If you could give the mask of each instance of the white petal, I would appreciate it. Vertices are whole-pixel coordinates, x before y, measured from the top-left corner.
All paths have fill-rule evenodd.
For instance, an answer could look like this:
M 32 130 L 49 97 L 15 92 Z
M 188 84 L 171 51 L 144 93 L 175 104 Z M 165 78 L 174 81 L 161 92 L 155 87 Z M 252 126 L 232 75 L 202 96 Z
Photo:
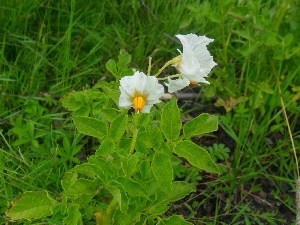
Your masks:
M 200 66 L 196 58 L 194 57 L 184 57 L 186 55 L 184 55 L 182 61 L 181 63 L 178 67 L 179 71 L 187 78 L 190 79 L 189 75 L 190 76 L 192 76 L 192 75 L 197 73 L 200 69 Z
M 142 111 L 142 113 L 150 113 L 150 110 L 153 105 L 154 104 L 150 105 L 145 105 Z
M 153 76 L 149 76 L 148 79 L 147 87 L 149 92 L 148 95 L 147 103 L 151 104 L 155 104 L 161 101 L 158 99 L 164 95 L 164 87 L 160 84 L 158 83 L 157 78 Z M 151 93 L 150 91 L 151 89 Z
M 132 99 L 131 101 L 131 96 L 127 94 L 127 93 L 122 86 L 120 86 L 121 96 L 120 94 L 119 102 L 119 106 L 122 108 L 129 108 L 133 106 Z
M 168 88 L 168 92 L 171 93 L 173 93 L 174 92 L 182 89 L 190 84 L 190 81 L 186 78 L 180 78 L 173 80 L 171 80 L 168 76 L 168 82 L 170 83 L 165 83 L 165 84 Z
M 198 48 L 199 46 L 201 47 L 205 46 L 214 41 L 214 39 L 207 38 L 206 36 L 198 36 L 195 34 L 189 34 L 185 35 L 176 35 L 176 36 L 181 42 L 183 46 L 184 47 L 188 47 L 192 49 Z
M 195 81 L 198 83 L 203 83 L 210 84 L 210 82 L 209 82 L 204 78 L 200 78 L 199 81 Z
M 196 73 L 191 74 L 191 73 L 187 75 L 185 74 L 182 76 L 188 79 L 193 82 L 199 83 L 202 82 L 210 84 L 208 83 L 210 82 L 208 82 L 204 79 L 208 76 L 206 72 L 205 74 L 205 70 L 204 72 L 203 69 L 197 69 L 199 70 L 194 72 Z
M 132 101 L 128 100 L 127 98 L 121 97 L 119 99 L 119 106 L 122 108 L 129 108 L 133 107 L 133 105 Z
M 127 95 L 131 96 L 133 95 L 135 90 L 133 86 L 132 85 L 133 76 L 127 76 L 123 77 L 120 81 L 120 90 L 122 95 L 122 91 L 126 93 Z M 124 89 L 122 90 L 121 91 L 121 86 Z
M 142 72 L 138 72 L 138 71 L 134 73 L 132 81 L 132 86 L 134 87 L 135 91 L 141 93 L 145 93 L 145 90 L 147 90 L 147 85 L 148 79 L 147 79 L 148 77 Z

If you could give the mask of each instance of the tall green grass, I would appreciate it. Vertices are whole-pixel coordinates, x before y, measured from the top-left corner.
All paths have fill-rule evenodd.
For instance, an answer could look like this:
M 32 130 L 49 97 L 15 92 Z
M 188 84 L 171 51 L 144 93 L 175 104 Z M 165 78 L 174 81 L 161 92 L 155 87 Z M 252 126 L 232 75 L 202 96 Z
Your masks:
M 297 39 L 300 35 L 300 20 L 298 13 L 300 6 L 297 1 L 258 0 L 240 1 L 227 0 L 193 1 L 185 0 L 163 1 L 150 1 L 136 0 L 128 1 L 108 0 L 87 2 L 82 0 L 58 1 L 51 0 L 33 1 L 20 1 L 14 0 L 0 2 L 0 131 L 0 161 L 0 202 L 1 214 L 5 211 L 11 201 L 23 191 L 41 188 L 48 188 L 59 194 L 59 181 L 64 172 L 79 162 L 78 148 L 84 145 L 88 151 L 93 151 L 91 140 L 85 140 L 72 129 L 72 123 L 61 107 L 59 98 L 67 92 L 88 88 L 101 79 L 111 80 L 111 78 L 105 67 L 106 60 L 117 57 L 121 48 L 133 55 L 132 67 L 141 70 L 147 70 L 148 56 L 153 58 L 153 69 L 159 69 L 169 57 L 177 55 L 176 49 L 178 45 L 174 34 L 194 33 L 216 39 L 209 47 L 218 65 L 210 76 L 211 85 L 202 88 L 201 96 L 209 105 L 213 98 L 232 99 L 245 98 L 230 111 L 220 115 L 220 126 L 236 143 L 236 147 L 231 150 L 230 158 L 226 160 L 227 171 L 215 181 L 209 184 L 210 189 L 202 194 L 208 199 L 220 192 L 233 196 L 226 199 L 228 218 L 235 222 L 253 219 L 270 222 L 256 214 L 247 214 L 237 213 L 252 210 L 245 201 L 234 202 L 242 187 L 251 183 L 251 189 L 260 190 L 260 179 L 265 179 L 273 184 L 274 196 L 293 212 L 293 204 L 286 192 L 292 193 L 297 175 L 295 163 L 280 103 L 280 96 L 284 99 L 295 141 L 299 147 L 299 105 L 300 67 L 299 63 L 300 49 Z M 223 200 L 217 198 L 215 218 L 204 220 L 208 223 L 217 224 L 223 217 L 218 214 Z M 202 218 L 190 218 L 196 222 Z

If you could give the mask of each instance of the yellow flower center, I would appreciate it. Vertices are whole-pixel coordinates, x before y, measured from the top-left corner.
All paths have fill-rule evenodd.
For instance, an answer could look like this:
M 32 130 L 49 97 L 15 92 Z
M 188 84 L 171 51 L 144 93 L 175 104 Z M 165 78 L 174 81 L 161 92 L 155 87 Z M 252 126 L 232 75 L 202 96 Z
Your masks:
M 146 102 L 144 98 L 140 96 L 136 96 L 138 97 L 134 97 L 133 101 L 134 107 L 137 112 L 141 112 L 142 111 L 144 107 Z
M 198 82 L 196 82 L 190 81 L 190 85 L 193 86 L 198 86 Z

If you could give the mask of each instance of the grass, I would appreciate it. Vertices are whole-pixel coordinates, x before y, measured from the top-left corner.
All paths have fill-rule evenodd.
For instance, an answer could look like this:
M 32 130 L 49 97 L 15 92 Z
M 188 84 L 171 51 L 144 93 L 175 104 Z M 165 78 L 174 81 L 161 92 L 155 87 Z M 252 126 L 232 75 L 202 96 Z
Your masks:
M 209 47 L 218 65 L 214 70 L 209 80 L 212 85 L 203 87 L 201 94 L 202 104 L 215 108 L 212 99 L 221 98 L 226 103 L 231 97 L 233 102 L 242 96 L 243 100 L 227 112 L 222 107 L 218 108 L 220 119 L 220 126 L 235 143 L 228 158 L 218 159 L 218 163 L 226 165 L 224 173 L 217 178 L 207 180 L 201 196 L 192 196 L 183 205 L 191 211 L 190 220 L 196 223 L 215 224 L 254 224 L 285 224 L 284 212 L 290 217 L 295 214 L 293 199 L 297 175 L 296 166 L 287 128 L 279 97 L 283 97 L 296 148 L 299 144 L 299 99 L 300 91 L 299 63 L 300 47 L 296 40 L 300 35 L 299 2 L 288 0 L 249 1 L 215 0 L 198 2 L 179 0 L 166 2 L 160 1 L 100 1 L 88 2 L 79 0 L 63 1 L 44 0 L 38 1 L 3 1 L 0 5 L 0 26 L 2 30 L 0 46 L 0 123 L 1 127 L 0 148 L 0 213 L 3 214 L 12 200 L 25 190 L 47 189 L 58 195 L 60 191 L 60 180 L 64 173 L 82 160 L 79 151 L 85 145 L 87 155 L 93 150 L 91 142 L 74 131 L 67 113 L 62 107 L 59 98 L 70 91 L 87 89 L 101 79 L 111 80 L 111 78 L 104 65 L 109 58 L 116 58 L 121 48 L 133 55 L 132 67 L 146 71 L 149 56 L 153 57 L 153 68 L 159 69 L 166 60 L 176 55 L 174 34 L 194 33 L 216 39 Z M 259 211 L 262 207 L 253 205 L 254 199 L 267 190 L 262 181 L 271 186 L 268 193 L 287 210 L 281 211 L 267 206 L 263 215 Z M 211 216 L 203 215 L 203 208 L 209 204 L 214 204 Z M 216 137 L 213 141 L 221 143 L 225 141 Z M 2 216 L 0 223 L 4 224 L 7 220 Z

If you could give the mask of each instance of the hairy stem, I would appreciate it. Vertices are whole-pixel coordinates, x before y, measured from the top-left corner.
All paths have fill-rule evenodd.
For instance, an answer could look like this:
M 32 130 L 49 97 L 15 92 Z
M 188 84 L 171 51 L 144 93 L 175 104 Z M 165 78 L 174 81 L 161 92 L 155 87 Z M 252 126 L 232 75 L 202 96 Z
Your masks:
M 95 212 L 94 215 L 96 218 L 96 225 L 111 225 L 112 223 L 111 218 L 112 220 L 112 216 L 116 209 L 116 207 L 118 203 L 116 199 L 114 197 L 112 200 L 105 211 L 106 212 L 100 211 L 102 212 Z
M 129 153 L 132 154 L 135 148 L 136 140 L 137 140 L 138 130 L 138 122 L 139 114 L 137 111 L 133 117 L 133 134 L 131 142 L 130 150 Z
M 164 66 L 160 69 L 159 70 L 155 75 L 156 77 L 160 75 L 163 70 L 170 65 L 179 63 L 182 59 L 182 55 L 180 55 L 176 57 L 171 60 L 170 60 L 167 62 L 166 62 Z

